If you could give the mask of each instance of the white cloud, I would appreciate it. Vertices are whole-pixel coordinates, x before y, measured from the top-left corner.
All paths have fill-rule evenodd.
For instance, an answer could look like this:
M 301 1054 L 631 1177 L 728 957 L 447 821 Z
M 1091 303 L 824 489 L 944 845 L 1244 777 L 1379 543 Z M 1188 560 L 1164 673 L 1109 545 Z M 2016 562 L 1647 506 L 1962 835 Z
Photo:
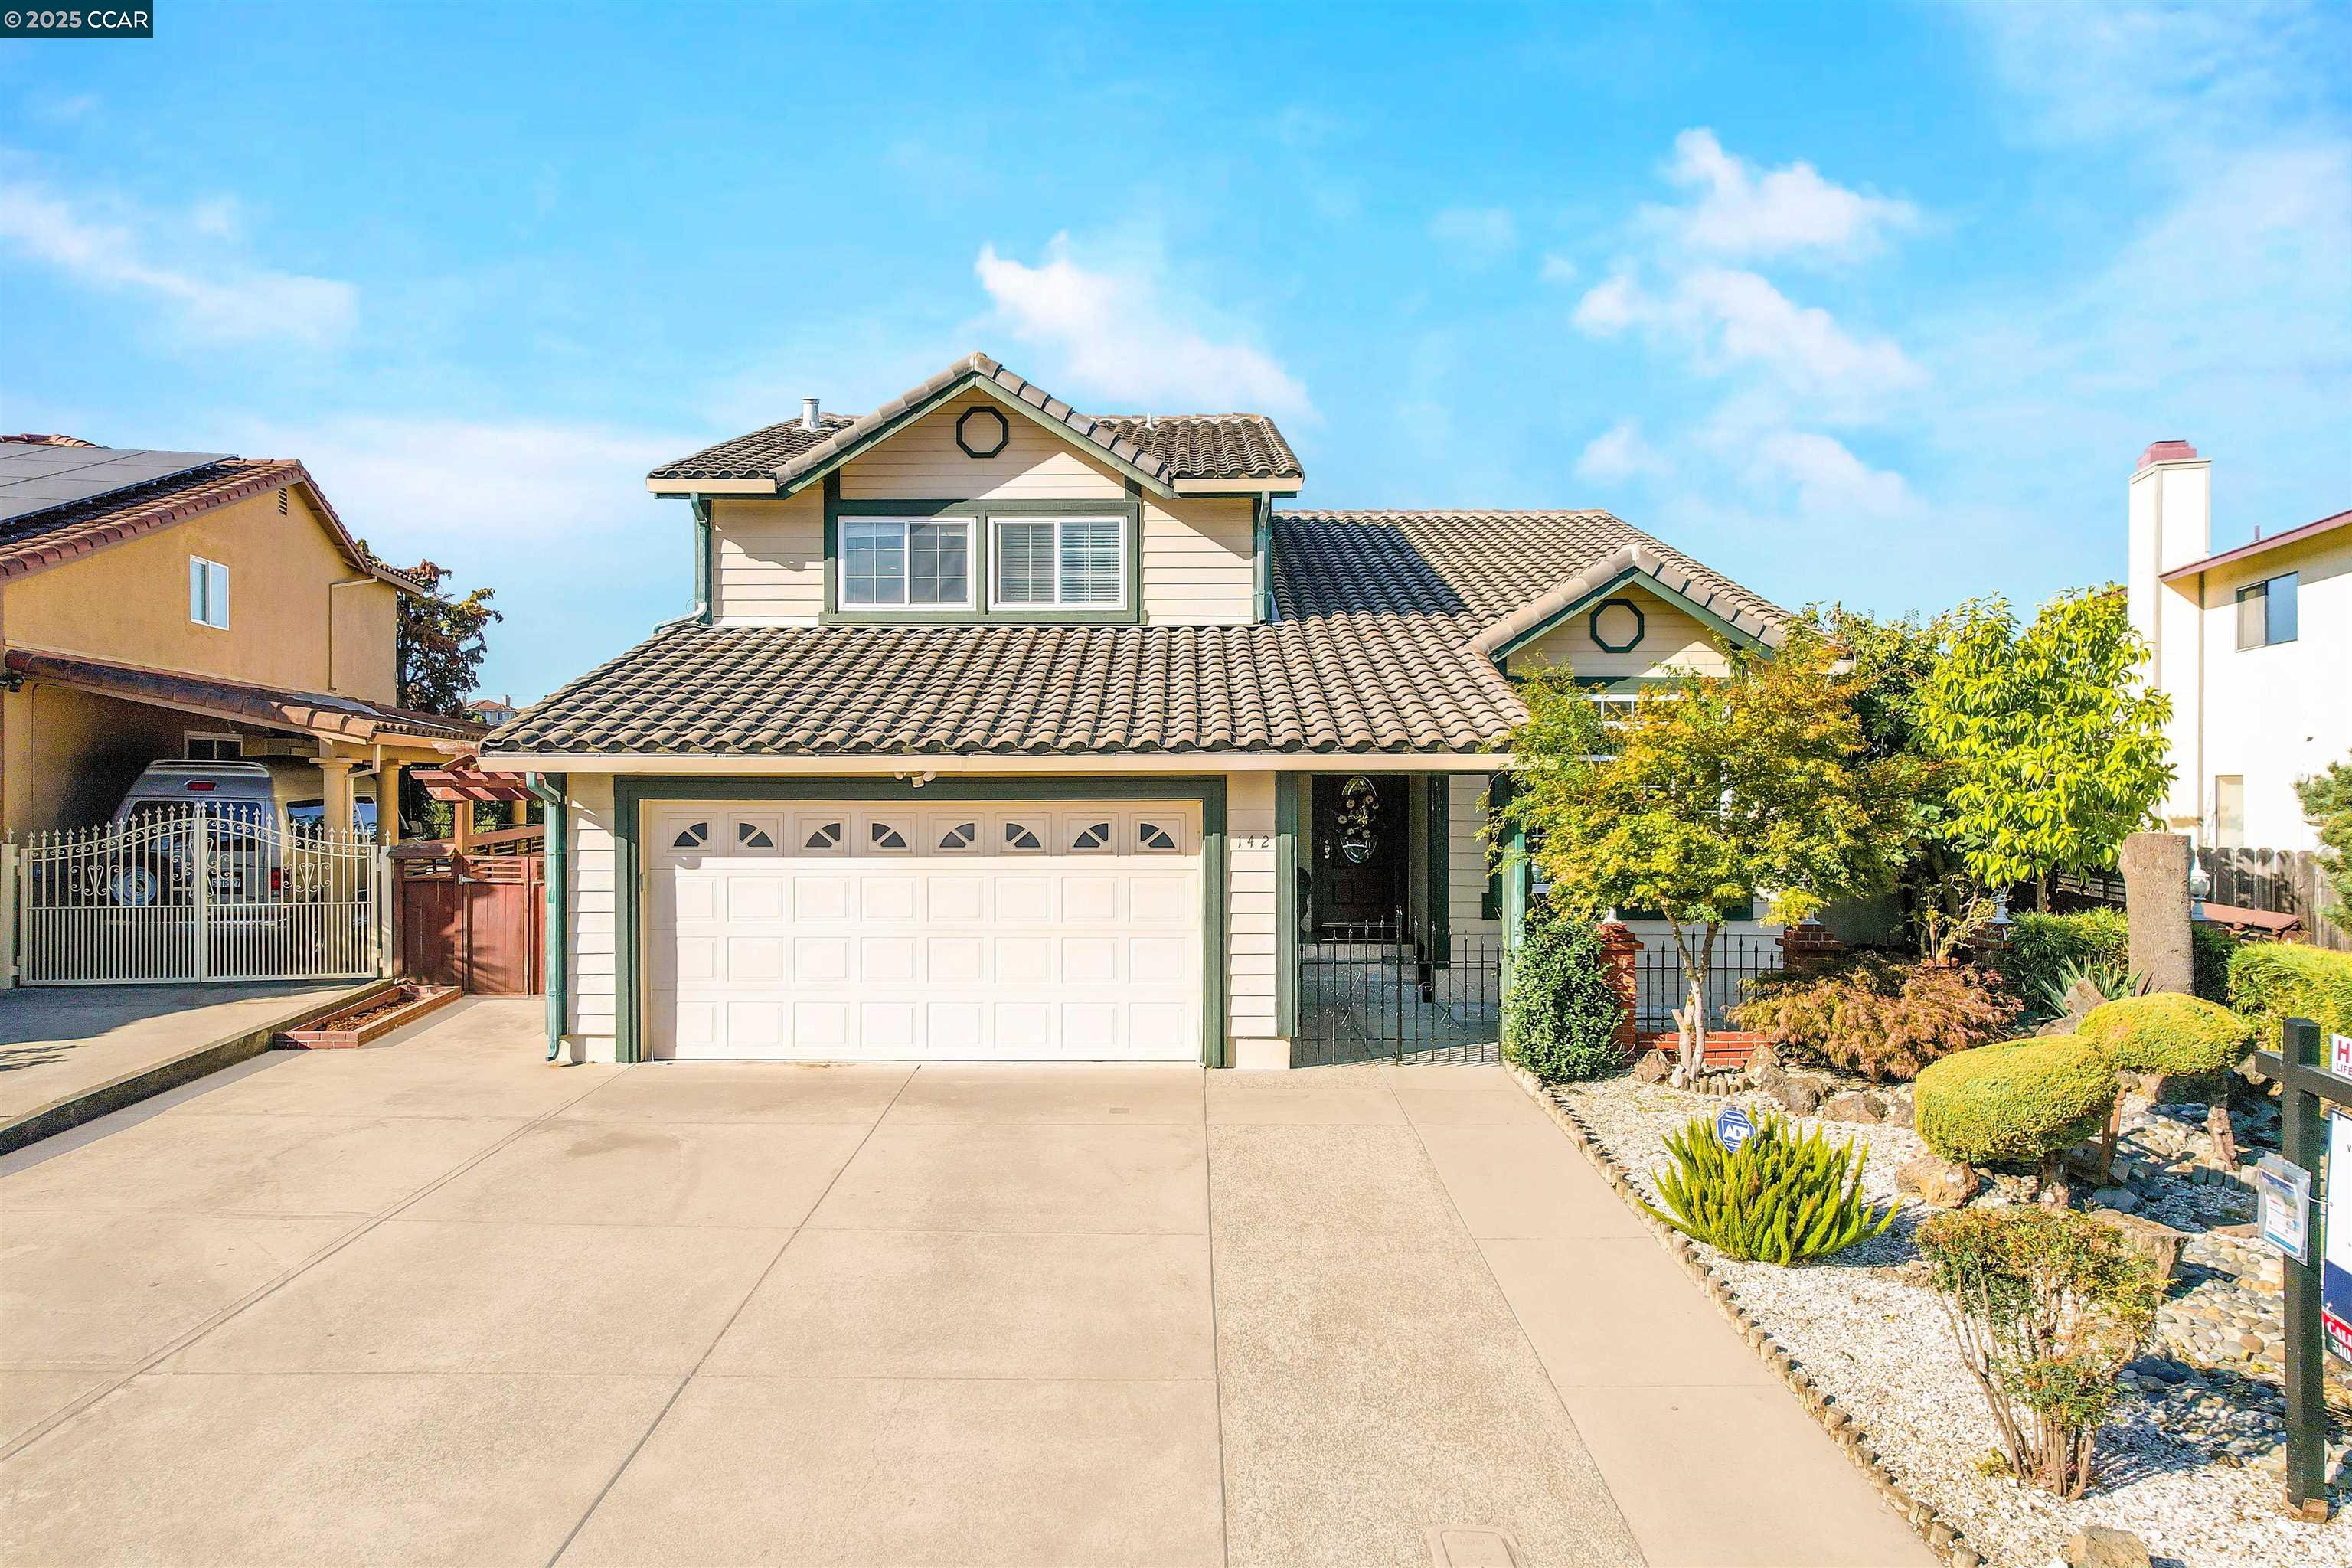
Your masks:
M 98 113 L 102 106 L 102 100 L 95 93 L 61 94 L 43 89 L 27 100 L 27 110 L 34 118 L 55 124 L 68 124 L 87 119 Z
M 1574 470 L 1581 478 L 1600 483 L 1618 483 L 1639 476 L 1665 472 L 1666 463 L 1643 438 L 1638 419 L 1622 420 L 1585 446 Z
M 1548 253 L 1543 258 L 1538 274 L 1541 282 L 1556 286 L 1564 286 L 1574 281 L 1580 270 L 1572 259 L 1557 253 Z
M 180 215 L 153 215 L 121 205 L 63 197 L 29 180 L 0 179 L 0 246 L 51 268 L 73 284 L 106 291 L 143 296 L 163 306 L 175 329 L 194 342 L 287 341 L 312 348 L 330 348 L 348 338 L 357 321 L 357 289 L 347 282 L 253 267 L 232 256 L 215 258 L 207 265 L 191 265 L 192 258 L 168 266 L 150 258 L 150 252 L 168 245 L 176 257 L 189 247 L 167 237 L 173 231 L 225 240 L 236 226 L 236 205 L 224 199 L 205 202 Z
M 1861 194 L 1824 179 L 1811 164 L 1801 161 L 1759 174 L 1754 164 L 1726 152 L 1711 131 L 1699 127 L 1680 133 L 1667 174 L 1674 183 L 1699 193 L 1693 205 L 1643 208 L 1643 221 L 1682 244 L 1723 256 L 1758 258 L 1811 254 L 1836 259 L 1855 259 L 1881 250 L 1889 233 L 1916 226 L 1919 214 L 1910 202 Z
M 1428 223 L 1429 237 L 1444 248 L 1454 264 L 1475 269 L 1490 266 L 1507 256 L 1517 245 L 1517 230 L 1515 218 L 1507 209 L 1497 207 L 1453 207 L 1439 211 Z
M 1034 374 L 1051 384 L 1114 400 L 1138 410 L 1245 410 L 1312 418 L 1315 411 L 1304 386 L 1274 358 L 1244 342 L 1213 341 L 1193 323 L 1202 313 L 1171 298 L 1156 256 L 1101 268 L 1084 267 L 1075 258 L 1066 234 L 1050 241 L 1042 265 L 1032 267 L 983 246 L 975 262 L 976 275 L 993 302 L 997 322 L 1019 341 L 1045 349 L 1056 362 Z
M 1753 452 L 1764 468 L 1795 484 L 1799 507 L 1810 522 L 1834 522 L 1851 517 L 1876 521 L 1909 512 L 1914 500 L 1903 475 L 1871 468 L 1833 437 L 1812 432 L 1783 430 L 1768 434 L 1757 442 Z
M 228 427 L 236 448 L 247 455 L 302 459 L 346 524 L 388 558 L 401 561 L 455 549 L 469 557 L 518 545 L 542 550 L 625 522 L 651 523 L 643 476 L 656 464 L 707 444 L 709 439 L 546 421 L 476 421 L 437 416 L 340 416 L 305 423 L 250 419 Z
M 1858 338 L 1843 330 L 1824 309 L 1796 305 L 1763 277 L 1750 271 L 1707 267 L 1675 278 L 1663 293 L 1649 291 L 1632 272 L 1620 272 L 1587 292 L 1574 312 L 1574 323 L 1590 335 L 1607 338 L 1633 326 L 1643 327 L 1690 353 L 1695 369 L 1714 375 L 1742 367 L 1764 371 L 1790 391 L 1847 405 L 1915 385 L 1924 378 L 1917 365 L 1889 337 Z

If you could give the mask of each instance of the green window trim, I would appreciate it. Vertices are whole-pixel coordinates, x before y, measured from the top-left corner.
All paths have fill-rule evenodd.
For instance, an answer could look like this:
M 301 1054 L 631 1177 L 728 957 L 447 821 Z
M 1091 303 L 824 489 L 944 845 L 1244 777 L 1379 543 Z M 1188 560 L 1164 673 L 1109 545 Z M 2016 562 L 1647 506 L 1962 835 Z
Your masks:
M 622 774 L 614 777 L 614 831 L 615 921 L 615 1058 L 624 1064 L 644 1061 L 646 862 L 643 854 L 643 806 L 651 802 L 740 800 L 862 800 L 900 802 L 1013 800 L 1182 800 L 1197 803 L 1202 817 L 1202 1059 L 1207 1067 L 1227 1067 L 1230 952 L 1228 903 L 1226 779 L 1222 775 L 1055 777 L 1052 775 L 940 777 L 920 787 L 906 780 L 844 775 L 737 777 Z
M 1427 922 L 1433 962 L 1442 966 L 1450 963 L 1451 947 L 1450 869 L 1450 777 L 1434 773 L 1427 778 L 1426 808 Z
M 995 624 L 1137 625 L 1142 622 L 1142 502 L 1139 489 L 1131 484 L 1118 500 L 1009 500 L 992 499 L 842 500 L 836 476 L 827 476 L 824 503 L 824 599 L 819 620 L 824 625 L 964 626 Z M 863 517 L 922 519 L 949 516 L 971 519 L 974 539 L 969 562 L 974 608 L 930 610 L 907 606 L 841 607 L 838 568 L 842 519 Z M 1056 606 L 998 606 L 993 604 L 995 522 L 1003 519 L 1059 519 L 1072 517 L 1115 517 L 1122 521 L 1126 603 L 1113 609 Z

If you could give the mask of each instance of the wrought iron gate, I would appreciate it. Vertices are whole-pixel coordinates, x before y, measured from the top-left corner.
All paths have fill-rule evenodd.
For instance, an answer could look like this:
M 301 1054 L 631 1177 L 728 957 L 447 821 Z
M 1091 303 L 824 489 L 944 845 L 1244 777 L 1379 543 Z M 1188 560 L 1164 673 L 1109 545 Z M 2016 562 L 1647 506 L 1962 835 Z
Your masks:
M 364 978 L 380 973 L 385 866 L 383 848 L 362 835 L 295 827 L 264 807 L 204 803 L 147 808 L 122 824 L 34 835 L 16 856 L 19 981 L 27 984 Z
M 1368 926 L 1301 944 L 1296 1055 L 1302 1067 L 1377 1059 L 1427 1063 L 1481 1063 L 1499 1060 L 1501 984 L 1500 941 L 1457 938 L 1448 943 L 1443 961 L 1392 926 Z

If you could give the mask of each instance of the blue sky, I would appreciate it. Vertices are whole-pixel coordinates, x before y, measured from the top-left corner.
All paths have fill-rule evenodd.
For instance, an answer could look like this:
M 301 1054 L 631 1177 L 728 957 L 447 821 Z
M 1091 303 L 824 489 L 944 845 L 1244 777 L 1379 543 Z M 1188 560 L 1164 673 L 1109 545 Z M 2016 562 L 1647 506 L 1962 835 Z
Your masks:
M 428 555 L 499 595 L 486 688 L 533 698 L 687 607 L 685 508 L 643 494 L 652 463 L 795 412 L 803 394 L 855 412 L 981 347 L 1087 409 L 1261 409 L 1280 418 L 1310 474 L 1302 506 L 1605 506 L 1788 605 L 1832 598 L 1894 613 L 1999 591 L 2025 601 L 2120 573 L 2125 476 L 2147 440 L 2181 436 L 2215 460 L 2216 547 L 2352 506 L 2352 12 L 2341 6 L 1335 6 L 1133 8 L 161 5 L 154 43 L 0 43 L 0 425 L 100 441 L 304 458 L 344 517 L 395 561 Z

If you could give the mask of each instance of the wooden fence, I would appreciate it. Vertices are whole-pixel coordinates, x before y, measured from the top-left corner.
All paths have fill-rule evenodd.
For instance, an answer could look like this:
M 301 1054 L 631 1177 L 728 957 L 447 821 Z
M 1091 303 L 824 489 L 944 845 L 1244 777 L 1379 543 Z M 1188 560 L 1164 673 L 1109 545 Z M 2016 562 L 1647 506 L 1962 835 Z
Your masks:
M 539 854 L 460 855 L 439 844 L 410 845 L 396 849 L 393 856 L 397 973 L 431 984 L 455 985 L 470 994 L 528 994 L 543 990 L 544 859 Z
M 2352 932 L 2330 919 L 2327 911 L 2345 899 L 2345 890 L 2336 886 L 2312 852 L 2242 848 L 2238 849 L 2200 849 L 2198 856 L 2213 880 L 2206 900 L 2210 903 L 2291 914 L 2301 920 L 2308 942 L 2336 951 L 2352 951 Z

